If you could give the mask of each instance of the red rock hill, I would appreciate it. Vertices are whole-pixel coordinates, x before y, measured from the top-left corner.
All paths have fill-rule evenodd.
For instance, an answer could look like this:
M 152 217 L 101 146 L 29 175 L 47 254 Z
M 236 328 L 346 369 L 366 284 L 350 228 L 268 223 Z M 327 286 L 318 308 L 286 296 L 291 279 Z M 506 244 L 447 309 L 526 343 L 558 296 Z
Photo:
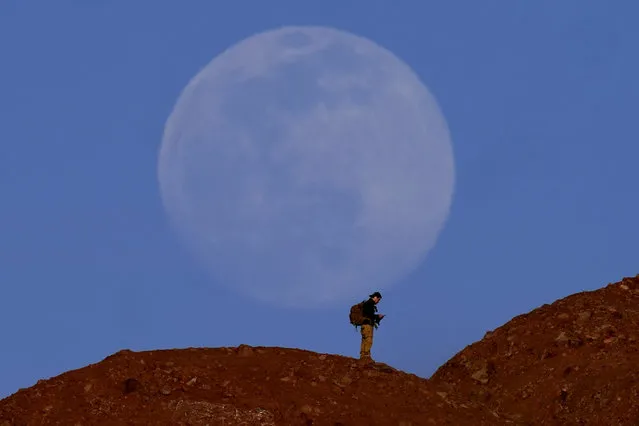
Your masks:
M 522 424 L 539 425 L 639 425 L 639 275 L 594 291 L 577 293 L 519 316 L 493 331 L 486 334 L 482 340 L 465 348 L 437 370 L 430 379 L 431 383 L 456 392 L 462 397 L 481 402 L 491 410 L 507 412 Z
M 365 366 L 350 358 L 293 349 L 242 346 L 235 348 L 168 350 L 142 352 L 121 351 L 96 364 L 66 373 L 22 390 L 0 402 L 0 425 L 245 425 L 379 425 L 462 424 L 493 425 L 499 419 L 478 404 L 471 402 L 463 403 L 434 389 L 426 380 L 393 369 L 383 364 Z

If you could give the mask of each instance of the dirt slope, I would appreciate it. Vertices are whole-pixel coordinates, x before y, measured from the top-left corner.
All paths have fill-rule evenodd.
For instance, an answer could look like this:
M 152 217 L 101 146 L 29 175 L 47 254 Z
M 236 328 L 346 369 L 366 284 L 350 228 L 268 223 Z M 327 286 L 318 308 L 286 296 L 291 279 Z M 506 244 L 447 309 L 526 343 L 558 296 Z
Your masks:
M 351 358 L 294 349 L 243 346 L 235 348 L 166 350 L 147 352 L 121 351 L 96 364 L 55 377 L 18 392 L 0 402 L 0 425 L 137 425 L 412 425 L 489 425 L 506 423 L 475 403 L 463 403 L 452 396 L 437 392 L 426 380 L 393 369 L 385 365 L 366 366 Z
M 517 317 L 485 336 L 482 340 L 467 347 L 438 369 L 431 379 L 432 384 L 443 386 L 475 401 L 483 401 L 489 409 L 505 411 L 529 424 L 533 425 L 639 425 L 639 304 L 639 275 L 594 291 L 575 294 Z

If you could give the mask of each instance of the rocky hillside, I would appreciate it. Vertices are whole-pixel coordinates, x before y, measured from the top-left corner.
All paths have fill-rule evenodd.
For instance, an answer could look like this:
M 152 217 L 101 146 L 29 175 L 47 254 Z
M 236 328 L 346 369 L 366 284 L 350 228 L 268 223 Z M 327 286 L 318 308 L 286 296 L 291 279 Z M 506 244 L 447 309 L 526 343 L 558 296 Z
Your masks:
M 294 349 L 267 347 L 197 348 L 140 352 L 120 351 L 98 363 L 39 382 L 0 401 L 0 426 L 55 425 L 412 425 L 638 425 L 639 357 L 639 280 L 637 276 L 595 291 L 575 294 L 517 317 L 456 354 L 428 380 L 396 370 L 384 364 L 363 364 L 352 358 Z
M 350 358 L 293 349 L 242 346 L 234 348 L 169 350 L 142 352 L 121 351 L 96 364 L 43 381 L 30 388 L 22 390 L 0 402 L 0 425 L 200 425 L 419 425 L 423 424 L 450 425 L 468 424 L 479 425 L 506 424 L 478 403 L 458 401 L 455 397 L 438 391 L 425 380 L 393 369 L 383 364 L 365 365 Z
M 490 410 L 505 411 L 526 425 L 639 425 L 639 275 L 595 291 L 578 293 L 514 318 L 503 326 L 486 334 L 482 340 L 467 347 L 438 369 L 430 379 L 431 383 L 458 393 L 461 397 L 484 403 Z

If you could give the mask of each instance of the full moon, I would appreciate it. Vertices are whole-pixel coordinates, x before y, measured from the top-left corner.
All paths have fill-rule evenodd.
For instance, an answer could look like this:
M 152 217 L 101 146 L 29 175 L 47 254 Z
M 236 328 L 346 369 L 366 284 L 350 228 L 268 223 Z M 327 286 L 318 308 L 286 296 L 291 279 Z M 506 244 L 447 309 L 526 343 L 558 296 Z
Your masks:
M 164 209 L 181 239 L 217 283 L 256 300 L 289 307 L 316 307 L 361 300 L 374 291 L 388 289 L 417 268 L 433 247 L 448 217 L 454 186 L 454 158 L 448 128 L 434 97 L 410 68 L 388 50 L 365 38 L 327 27 L 283 27 L 246 38 L 214 58 L 186 85 L 167 121 L 158 159 L 158 177 Z

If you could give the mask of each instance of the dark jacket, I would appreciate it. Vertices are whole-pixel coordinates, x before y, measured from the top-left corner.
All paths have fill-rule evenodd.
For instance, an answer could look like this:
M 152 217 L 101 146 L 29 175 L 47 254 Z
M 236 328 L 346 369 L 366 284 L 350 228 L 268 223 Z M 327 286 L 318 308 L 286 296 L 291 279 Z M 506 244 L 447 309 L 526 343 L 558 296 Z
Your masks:
M 379 314 L 378 316 L 377 311 L 377 307 L 374 301 L 370 298 L 364 302 L 363 309 L 363 313 L 364 319 L 363 323 L 373 325 L 380 322 Z

